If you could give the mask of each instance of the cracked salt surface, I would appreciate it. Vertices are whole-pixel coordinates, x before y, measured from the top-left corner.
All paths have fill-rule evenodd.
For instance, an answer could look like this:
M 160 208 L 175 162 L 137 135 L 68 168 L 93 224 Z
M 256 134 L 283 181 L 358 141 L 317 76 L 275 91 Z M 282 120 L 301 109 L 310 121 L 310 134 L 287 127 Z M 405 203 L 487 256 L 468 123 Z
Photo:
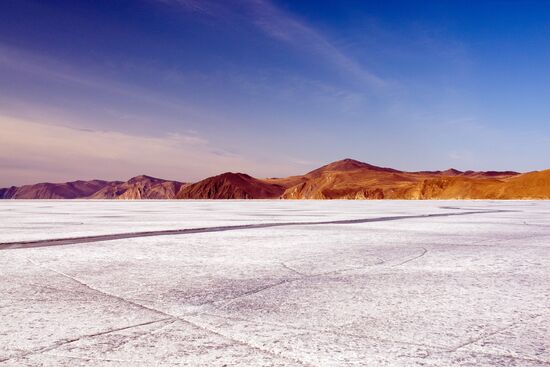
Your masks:
M 376 366 L 550 366 L 550 202 L 427 201 L 419 202 L 355 201 L 154 202 L 0 201 L 0 243 L 136 232 L 272 223 L 294 223 L 289 226 L 238 229 L 222 232 L 187 233 L 42 247 L 0 250 L 0 366 Z M 390 221 L 296 225 L 295 222 L 321 222 L 411 216 Z M 431 214 L 453 214 L 448 216 L 422 217 Z

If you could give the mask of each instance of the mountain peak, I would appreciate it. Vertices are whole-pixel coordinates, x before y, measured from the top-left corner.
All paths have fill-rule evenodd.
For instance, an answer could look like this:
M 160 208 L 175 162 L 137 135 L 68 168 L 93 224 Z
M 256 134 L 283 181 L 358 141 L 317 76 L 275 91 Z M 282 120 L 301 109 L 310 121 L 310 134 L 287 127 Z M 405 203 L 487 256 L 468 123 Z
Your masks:
M 369 166 L 369 164 L 353 159 L 349 158 L 348 158 L 344 158 L 346 159 L 339 160 L 328 164 L 328 166 L 331 166 L 345 168 L 360 168 L 365 166 Z
M 373 165 L 356 160 L 350 158 L 346 158 L 341 160 L 333 162 L 319 168 L 308 173 L 308 175 L 314 174 L 320 174 L 327 171 L 342 171 L 367 170 L 375 171 L 392 172 L 401 172 L 390 168 L 381 167 Z
M 150 176 L 142 174 L 131 178 L 127 181 L 128 183 L 133 184 L 139 182 L 148 181 L 155 182 L 164 181 L 164 180 Z
M 207 178 L 203 180 L 185 187 L 178 193 L 178 198 L 185 199 L 251 199 L 255 198 L 260 199 L 273 198 L 277 198 L 283 193 L 284 189 L 282 186 L 263 181 L 243 173 L 226 172 L 219 175 Z
M 214 178 L 244 178 L 248 179 L 253 178 L 249 175 L 244 173 L 238 172 L 225 172 L 221 174 L 213 177 Z
M 463 172 L 454 168 L 450 168 L 446 170 L 441 172 L 444 175 L 450 176 L 454 176 L 462 174 Z

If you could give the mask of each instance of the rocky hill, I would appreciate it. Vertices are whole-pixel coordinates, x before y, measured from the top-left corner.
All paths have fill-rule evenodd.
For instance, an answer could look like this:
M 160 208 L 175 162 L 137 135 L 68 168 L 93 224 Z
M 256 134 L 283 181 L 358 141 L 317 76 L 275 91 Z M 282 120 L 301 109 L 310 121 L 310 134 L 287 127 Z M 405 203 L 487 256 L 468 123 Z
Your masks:
M 182 199 L 268 199 L 279 198 L 286 188 L 278 183 L 271 183 L 264 180 L 257 179 L 242 173 L 233 173 L 229 172 L 217 176 L 211 177 L 185 187 L 178 193 L 177 198 Z
M 520 174 L 512 171 L 461 171 L 457 170 L 408 172 L 373 165 L 351 159 L 345 159 L 328 164 L 303 175 L 280 178 L 255 178 L 243 173 L 228 172 L 189 184 L 142 175 L 133 178 L 125 182 L 96 180 L 61 183 L 45 183 L 0 189 L 0 198 L 9 199 L 73 199 L 77 198 L 100 199 L 296 199 L 550 199 L 550 170 Z
M 135 199 L 174 199 L 180 190 L 185 184 L 180 182 L 165 180 L 144 175 L 140 175 L 132 178 L 125 182 L 121 182 L 114 184 L 108 185 L 89 196 L 92 199 L 124 199 L 128 200 Z
M 121 183 L 117 181 L 108 182 L 110 181 L 97 180 L 83 181 L 77 181 L 62 183 L 40 183 L 32 185 L 26 185 L 18 187 L 13 186 L 5 189 L 0 189 L 0 198 L 7 199 L 70 199 L 85 198 L 106 187 Z

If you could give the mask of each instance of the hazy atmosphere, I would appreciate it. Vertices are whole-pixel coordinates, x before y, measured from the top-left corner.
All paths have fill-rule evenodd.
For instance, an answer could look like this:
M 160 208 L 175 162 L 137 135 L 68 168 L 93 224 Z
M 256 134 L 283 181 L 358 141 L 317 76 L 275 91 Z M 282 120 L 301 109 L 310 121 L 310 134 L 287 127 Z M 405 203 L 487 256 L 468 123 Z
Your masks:
M 98 178 L 112 180 L 147 174 L 188 182 L 226 171 L 242 171 L 258 177 L 301 174 L 328 162 L 347 157 L 404 170 L 457 169 L 530 171 L 550 168 L 549 77 L 550 3 L 542 2 L 351 1 L 344 5 L 338 1 L 280 1 L 258 0 L 227 1 L 171 0 L 110 1 L 46 1 L 9 0 L 0 2 L 0 187 L 40 182 Z

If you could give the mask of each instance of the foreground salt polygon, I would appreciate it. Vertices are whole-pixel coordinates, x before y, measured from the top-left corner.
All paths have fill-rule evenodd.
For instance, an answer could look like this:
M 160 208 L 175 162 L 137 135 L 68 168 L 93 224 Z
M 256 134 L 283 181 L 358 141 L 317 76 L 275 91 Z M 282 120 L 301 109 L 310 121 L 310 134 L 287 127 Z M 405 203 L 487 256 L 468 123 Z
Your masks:
M 161 236 L 59 246 L 2 250 L 0 255 L 0 365 L 13 366 L 126 366 L 130 365 L 205 366 L 550 366 L 550 202 L 375 202 L 371 201 L 145 202 L 44 202 L 2 202 L 0 208 L 0 243 L 127 232 L 264 223 L 324 222 L 368 218 L 376 220 L 364 223 L 315 224 L 168 236 Z

